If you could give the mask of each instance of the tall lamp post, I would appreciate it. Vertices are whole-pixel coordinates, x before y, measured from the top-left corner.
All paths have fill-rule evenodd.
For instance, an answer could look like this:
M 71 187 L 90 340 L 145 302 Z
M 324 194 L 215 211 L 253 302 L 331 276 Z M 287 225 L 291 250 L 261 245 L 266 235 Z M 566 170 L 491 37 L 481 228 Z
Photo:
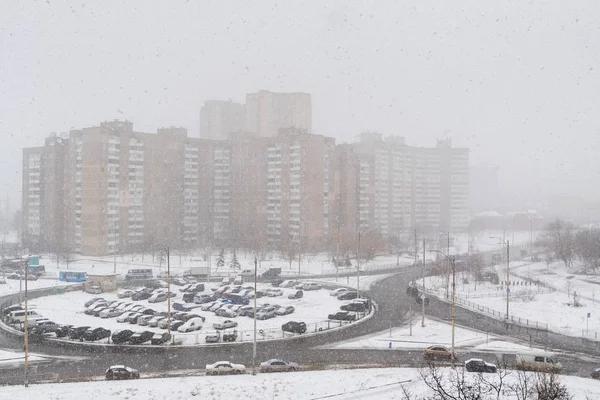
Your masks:
M 453 255 L 452 257 L 445 253 L 441 251 L 437 250 L 431 250 L 429 251 L 438 253 L 442 255 L 447 259 L 450 264 L 452 268 L 452 291 L 451 314 L 452 333 L 451 352 L 453 356 L 455 352 L 454 350 L 455 348 L 455 258 Z
M 257 258 L 255 253 L 254 255 L 254 295 L 253 326 L 253 351 L 252 355 L 253 359 L 253 369 L 252 374 L 256 376 L 256 367 L 257 347 L 256 349 L 257 343 L 257 324 L 256 320 L 257 302 Z
M 29 362 L 28 353 L 28 259 L 25 263 L 25 291 L 24 304 L 25 308 L 24 327 L 24 350 L 25 354 L 24 359 L 24 386 L 28 388 L 28 360 Z
M 509 307 L 510 285 L 510 245 L 509 240 L 504 241 L 499 237 L 492 237 L 490 238 L 495 238 L 500 240 L 503 245 L 506 244 L 506 280 L 506 319 L 508 322 L 509 318 Z
M 360 244 L 361 234 L 360 229 L 358 233 L 357 250 L 357 298 L 360 298 Z
M 170 339 L 171 335 L 171 295 L 170 297 L 171 292 L 170 287 L 171 283 L 170 266 L 170 251 L 169 247 L 166 248 L 167 258 L 167 313 L 167 322 L 168 336 Z

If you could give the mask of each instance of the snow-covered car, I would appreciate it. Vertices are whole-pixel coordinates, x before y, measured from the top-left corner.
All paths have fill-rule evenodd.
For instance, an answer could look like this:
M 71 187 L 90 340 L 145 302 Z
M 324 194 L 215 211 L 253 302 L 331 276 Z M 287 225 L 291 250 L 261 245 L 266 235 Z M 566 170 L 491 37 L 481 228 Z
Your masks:
M 349 289 L 347 288 L 339 288 L 332 290 L 330 293 L 330 295 L 336 297 L 349 291 Z
M 295 289 L 300 290 L 308 291 L 313 290 L 319 290 L 323 287 L 321 285 L 315 282 L 306 282 L 295 286 Z
M 279 288 L 293 288 L 300 283 L 299 281 L 295 280 L 284 280 L 279 286 Z
M 228 319 L 218 323 L 214 323 L 213 326 L 213 328 L 217 330 L 222 330 L 237 327 L 238 325 L 238 323 L 234 321 Z
M 237 317 L 238 314 L 233 310 L 229 308 L 223 307 L 222 307 L 215 311 L 215 315 L 222 317 L 230 318 L 234 318 Z
M 203 321 L 202 318 L 198 317 L 197 318 L 193 318 L 189 320 L 182 325 L 177 328 L 178 333 L 179 332 L 189 332 L 201 329 L 203 325 Z
M 167 319 L 167 317 L 166 317 L 162 315 L 158 316 L 153 316 L 153 318 L 149 320 L 148 325 L 150 327 L 158 327 L 160 322 Z
M 260 372 L 277 372 L 292 371 L 296 371 L 299 367 L 298 363 L 285 361 L 278 359 L 271 359 L 266 361 L 265 361 L 260 364 Z
M 140 377 L 139 371 L 135 369 L 122 365 L 116 365 L 108 368 L 105 373 L 106 380 L 121 379 L 139 379 Z
M 292 313 L 296 310 L 295 309 L 293 306 L 289 306 L 285 307 L 282 307 L 278 308 L 275 312 L 276 315 L 287 315 Z
M 127 318 L 129 318 L 133 316 L 139 314 L 135 312 L 124 312 L 122 315 L 117 318 L 117 322 L 122 323 L 126 322 Z
M 137 325 L 143 326 L 147 326 L 149 323 L 149 322 L 153 317 L 153 315 L 140 315 L 142 316 L 138 317 L 136 321 Z
M 206 374 L 209 375 L 232 374 L 241 374 L 245 373 L 246 369 L 243 364 L 235 364 L 228 361 L 219 361 L 212 364 L 206 364 Z
M 97 285 L 93 285 L 95 286 L 90 286 L 86 288 L 86 292 L 90 294 L 99 294 L 103 293 L 103 291 L 101 287 Z
M 276 297 L 281 296 L 283 295 L 283 291 L 280 289 L 276 288 L 274 289 L 270 288 L 266 290 L 266 293 L 268 297 Z
M 273 318 L 276 316 L 274 307 L 267 307 L 260 309 L 256 314 L 256 319 L 260 320 L 264 320 L 268 319 Z
M 151 296 L 148 300 L 149 303 L 154 303 L 166 301 L 168 297 L 167 294 L 168 293 L 160 292 Z
M 203 311 L 209 311 L 216 303 L 217 305 L 217 301 L 213 301 L 204 304 L 199 308 Z
M 122 310 L 114 308 L 110 308 L 110 309 L 102 311 L 100 314 L 100 317 L 103 318 L 112 318 L 117 317 L 123 314 L 125 312 Z
M 216 311 L 220 308 L 226 305 L 226 303 L 222 302 L 217 302 L 211 307 L 210 307 L 209 311 L 215 312 Z

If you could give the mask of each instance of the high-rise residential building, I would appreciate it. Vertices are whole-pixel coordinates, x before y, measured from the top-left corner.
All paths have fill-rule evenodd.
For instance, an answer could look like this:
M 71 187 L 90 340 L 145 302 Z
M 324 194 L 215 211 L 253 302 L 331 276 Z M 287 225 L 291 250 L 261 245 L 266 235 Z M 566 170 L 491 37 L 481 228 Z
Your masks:
M 214 140 L 227 140 L 229 135 L 232 133 L 240 132 L 245 130 L 246 123 L 245 106 L 241 104 L 231 101 L 210 100 L 205 102 L 200 111 L 200 138 Z
M 243 132 L 229 133 L 227 141 L 190 138 L 184 128 L 159 128 L 156 134 L 136 132 L 130 122 L 113 121 L 71 132 L 68 139 L 50 137 L 43 147 L 23 149 L 23 236 L 30 250 L 76 252 L 88 255 L 103 255 L 137 251 L 154 251 L 166 248 L 185 249 L 206 246 L 225 248 L 243 248 L 254 251 L 282 250 L 291 252 L 340 248 L 337 254 L 348 254 L 358 232 L 373 232 L 388 238 L 404 235 L 413 230 L 463 232 L 468 226 L 468 149 L 452 148 L 450 141 L 439 141 L 435 148 L 410 147 L 401 137 L 384 137 L 377 133 L 364 133 L 358 143 L 335 145 L 335 140 L 297 128 L 279 128 L 277 136 L 255 137 Z
M 312 110 L 311 95 L 307 93 L 277 93 L 262 90 L 256 93 L 247 93 L 246 98 L 246 131 L 254 134 L 259 137 L 277 137 L 280 129 L 293 128 L 303 130 L 307 132 L 312 132 Z
M 389 137 L 384 140 L 379 133 L 368 132 L 361 135 L 360 143 L 354 143 L 356 155 L 354 158 L 356 175 L 356 225 L 360 231 L 372 230 L 388 237 L 407 233 L 414 229 L 425 231 L 439 230 L 455 232 L 463 232 L 468 225 L 468 149 L 452 148 L 450 141 L 438 141 L 436 148 L 408 147 L 402 137 Z M 343 153 L 349 152 L 345 147 Z

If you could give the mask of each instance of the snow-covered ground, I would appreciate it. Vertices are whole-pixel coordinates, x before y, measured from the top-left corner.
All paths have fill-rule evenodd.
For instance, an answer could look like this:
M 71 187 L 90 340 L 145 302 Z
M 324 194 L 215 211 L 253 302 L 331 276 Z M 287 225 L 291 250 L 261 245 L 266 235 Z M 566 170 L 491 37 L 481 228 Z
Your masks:
M 407 326 L 392 329 L 338 343 L 327 345 L 328 348 L 342 348 L 353 349 L 360 348 L 389 349 L 391 344 L 391 349 L 423 349 L 432 345 L 441 345 L 451 347 L 451 325 L 444 322 L 426 318 L 422 327 L 422 320 L 420 315 L 415 315 Z M 455 347 L 460 348 L 477 346 L 488 343 L 497 339 L 483 332 L 456 326 L 455 329 Z
M 24 352 L 17 352 L 6 350 L 0 350 L 0 369 L 5 368 L 10 368 L 16 365 L 24 363 Z M 43 356 L 31 353 L 28 356 L 28 361 L 33 363 L 47 359 Z
M 19 293 L 20 289 L 22 293 L 24 293 L 25 287 L 25 281 L 6 279 L 6 284 L 0 284 L 0 296 L 1 296 L 13 293 Z M 36 289 L 52 287 L 63 287 L 70 284 L 68 283 L 59 281 L 56 279 L 39 279 L 36 281 L 28 281 L 27 284 L 28 290 L 32 290 Z
M 283 288 L 283 296 L 275 297 L 263 297 L 257 300 L 258 305 L 268 303 L 295 307 L 295 311 L 291 314 L 270 319 L 257 321 L 257 328 L 264 332 L 259 334 L 259 339 L 283 338 L 284 334 L 280 326 L 290 320 L 307 322 L 309 332 L 339 327 L 342 323 L 333 321 L 326 321 L 329 314 L 338 311 L 341 305 L 347 303 L 331 296 L 329 290 L 304 291 L 304 296 L 300 299 L 288 299 L 288 295 L 294 293 L 294 289 Z M 135 331 L 149 330 L 159 333 L 166 332 L 162 329 L 117 322 L 117 318 L 104 319 L 84 314 L 84 304 L 87 300 L 99 296 L 77 291 L 56 295 L 29 300 L 29 306 L 44 317 L 60 324 L 70 324 L 80 326 L 103 327 L 113 331 L 120 329 L 131 329 Z M 174 333 L 175 340 L 188 345 L 205 343 L 205 334 L 214 332 L 213 323 L 221 322 L 227 319 L 231 319 L 238 323 L 239 340 L 252 340 L 253 334 L 253 319 L 243 316 L 232 318 L 219 317 L 208 311 L 202 311 L 198 308 L 191 311 L 207 318 L 201 330 L 189 333 Z M 158 312 L 167 310 L 167 302 L 155 303 L 150 303 L 146 300 L 133 302 L 153 309 Z M 178 287 L 173 286 L 176 297 L 172 298 L 172 303 L 181 302 L 181 294 Z M 105 293 L 101 296 L 109 301 L 117 300 L 117 293 Z M 259 284 L 259 290 L 273 287 L 264 284 Z M 119 301 L 132 302 L 130 299 L 119 299 Z M 212 293 L 208 287 L 205 292 Z
M 3 387 L 1 393 L 3 398 L 11 399 L 64 400 L 79 400 L 84 393 L 87 400 L 145 399 L 150 400 L 168 399 L 173 400 L 187 400 L 192 398 L 207 399 L 234 399 L 257 400 L 271 399 L 314 400 L 327 398 L 340 399 L 383 400 L 402 399 L 401 385 L 414 396 L 422 397 L 431 394 L 420 378 L 418 369 L 410 368 L 375 368 L 371 369 L 333 370 L 309 372 L 303 372 L 230 376 L 211 376 L 176 378 L 144 379 L 132 381 L 104 381 L 72 383 L 31 385 L 26 388 L 22 386 Z M 571 376 L 561 376 L 560 380 L 565 384 L 575 400 L 596 399 L 600 398 L 600 382 L 591 379 Z M 512 372 L 506 380 L 513 383 L 517 378 Z M 502 399 L 513 399 L 514 397 L 507 396 Z M 450 373 L 449 369 L 444 369 L 444 373 Z
M 356 289 L 358 282 L 359 284 L 359 290 L 364 291 L 369 290 L 372 285 L 376 282 L 383 279 L 393 275 L 394 274 L 383 274 L 379 275 L 365 275 L 358 278 L 355 276 L 349 277 L 351 276 L 332 278 L 315 278 L 315 281 L 334 284 L 342 286 L 348 286 L 352 288 Z
M 600 339 L 600 302 L 595 299 L 595 291 L 600 288 L 600 277 L 596 276 L 573 274 L 578 267 L 565 268 L 563 262 L 556 262 L 548 266 L 543 262 L 537 263 L 513 262 L 510 268 L 511 283 L 509 301 L 509 315 L 519 323 L 542 327 L 554 332 L 577 337 L 583 336 L 594 339 Z M 506 290 L 503 282 L 507 268 L 501 264 L 497 269 L 501 282 L 498 286 L 487 282 L 477 282 L 466 272 L 459 272 L 456 277 L 456 297 L 459 304 L 502 318 L 506 316 Z M 425 278 L 425 286 L 428 292 L 440 298 L 445 298 L 452 292 L 443 275 Z M 574 291 L 578 294 L 579 306 L 574 306 Z M 418 279 L 417 284 L 421 285 L 422 281 Z M 535 282 L 542 282 L 541 286 Z

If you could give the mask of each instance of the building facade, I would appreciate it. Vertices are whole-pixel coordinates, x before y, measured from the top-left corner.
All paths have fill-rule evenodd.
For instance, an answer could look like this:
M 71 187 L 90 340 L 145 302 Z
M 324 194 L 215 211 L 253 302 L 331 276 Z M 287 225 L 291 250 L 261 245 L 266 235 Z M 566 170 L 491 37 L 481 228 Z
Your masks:
M 23 219 L 24 238 L 33 251 L 74 252 L 89 255 L 102 255 L 159 250 L 168 247 L 181 250 L 204 247 L 243 248 L 254 251 L 291 249 L 298 251 L 333 249 L 362 233 L 373 232 L 384 238 L 399 237 L 415 230 L 462 232 L 468 227 L 468 149 L 451 148 L 450 141 L 439 141 L 435 148 L 410 147 L 401 137 L 384 137 L 377 133 L 364 133 L 358 143 L 336 145 L 334 139 L 297 128 L 279 128 L 276 136 L 255 137 L 244 132 L 230 133 L 227 140 L 213 140 L 189 137 L 182 127 L 159 128 L 156 133 L 135 132 L 130 121 L 108 121 L 97 126 L 71 131 L 68 138 L 48 137 L 44 147 L 23 149 Z
M 277 137 L 280 129 L 284 129 L 293 128 L 303 130 L 308 132 L 312 132 L 312 108 L 311 95 L 307 93 L 278 93 L 262 90 L 256 93 L 248 93 L 246 96 L 246 131 L 247 131 L 259 137 Z
M 245 105 L 230 101 L 209 100 L 205 102 L 200 111 L 200 138 L 212 140 L 227 140 L 230 133 L 245 131 L 246 120 Z

